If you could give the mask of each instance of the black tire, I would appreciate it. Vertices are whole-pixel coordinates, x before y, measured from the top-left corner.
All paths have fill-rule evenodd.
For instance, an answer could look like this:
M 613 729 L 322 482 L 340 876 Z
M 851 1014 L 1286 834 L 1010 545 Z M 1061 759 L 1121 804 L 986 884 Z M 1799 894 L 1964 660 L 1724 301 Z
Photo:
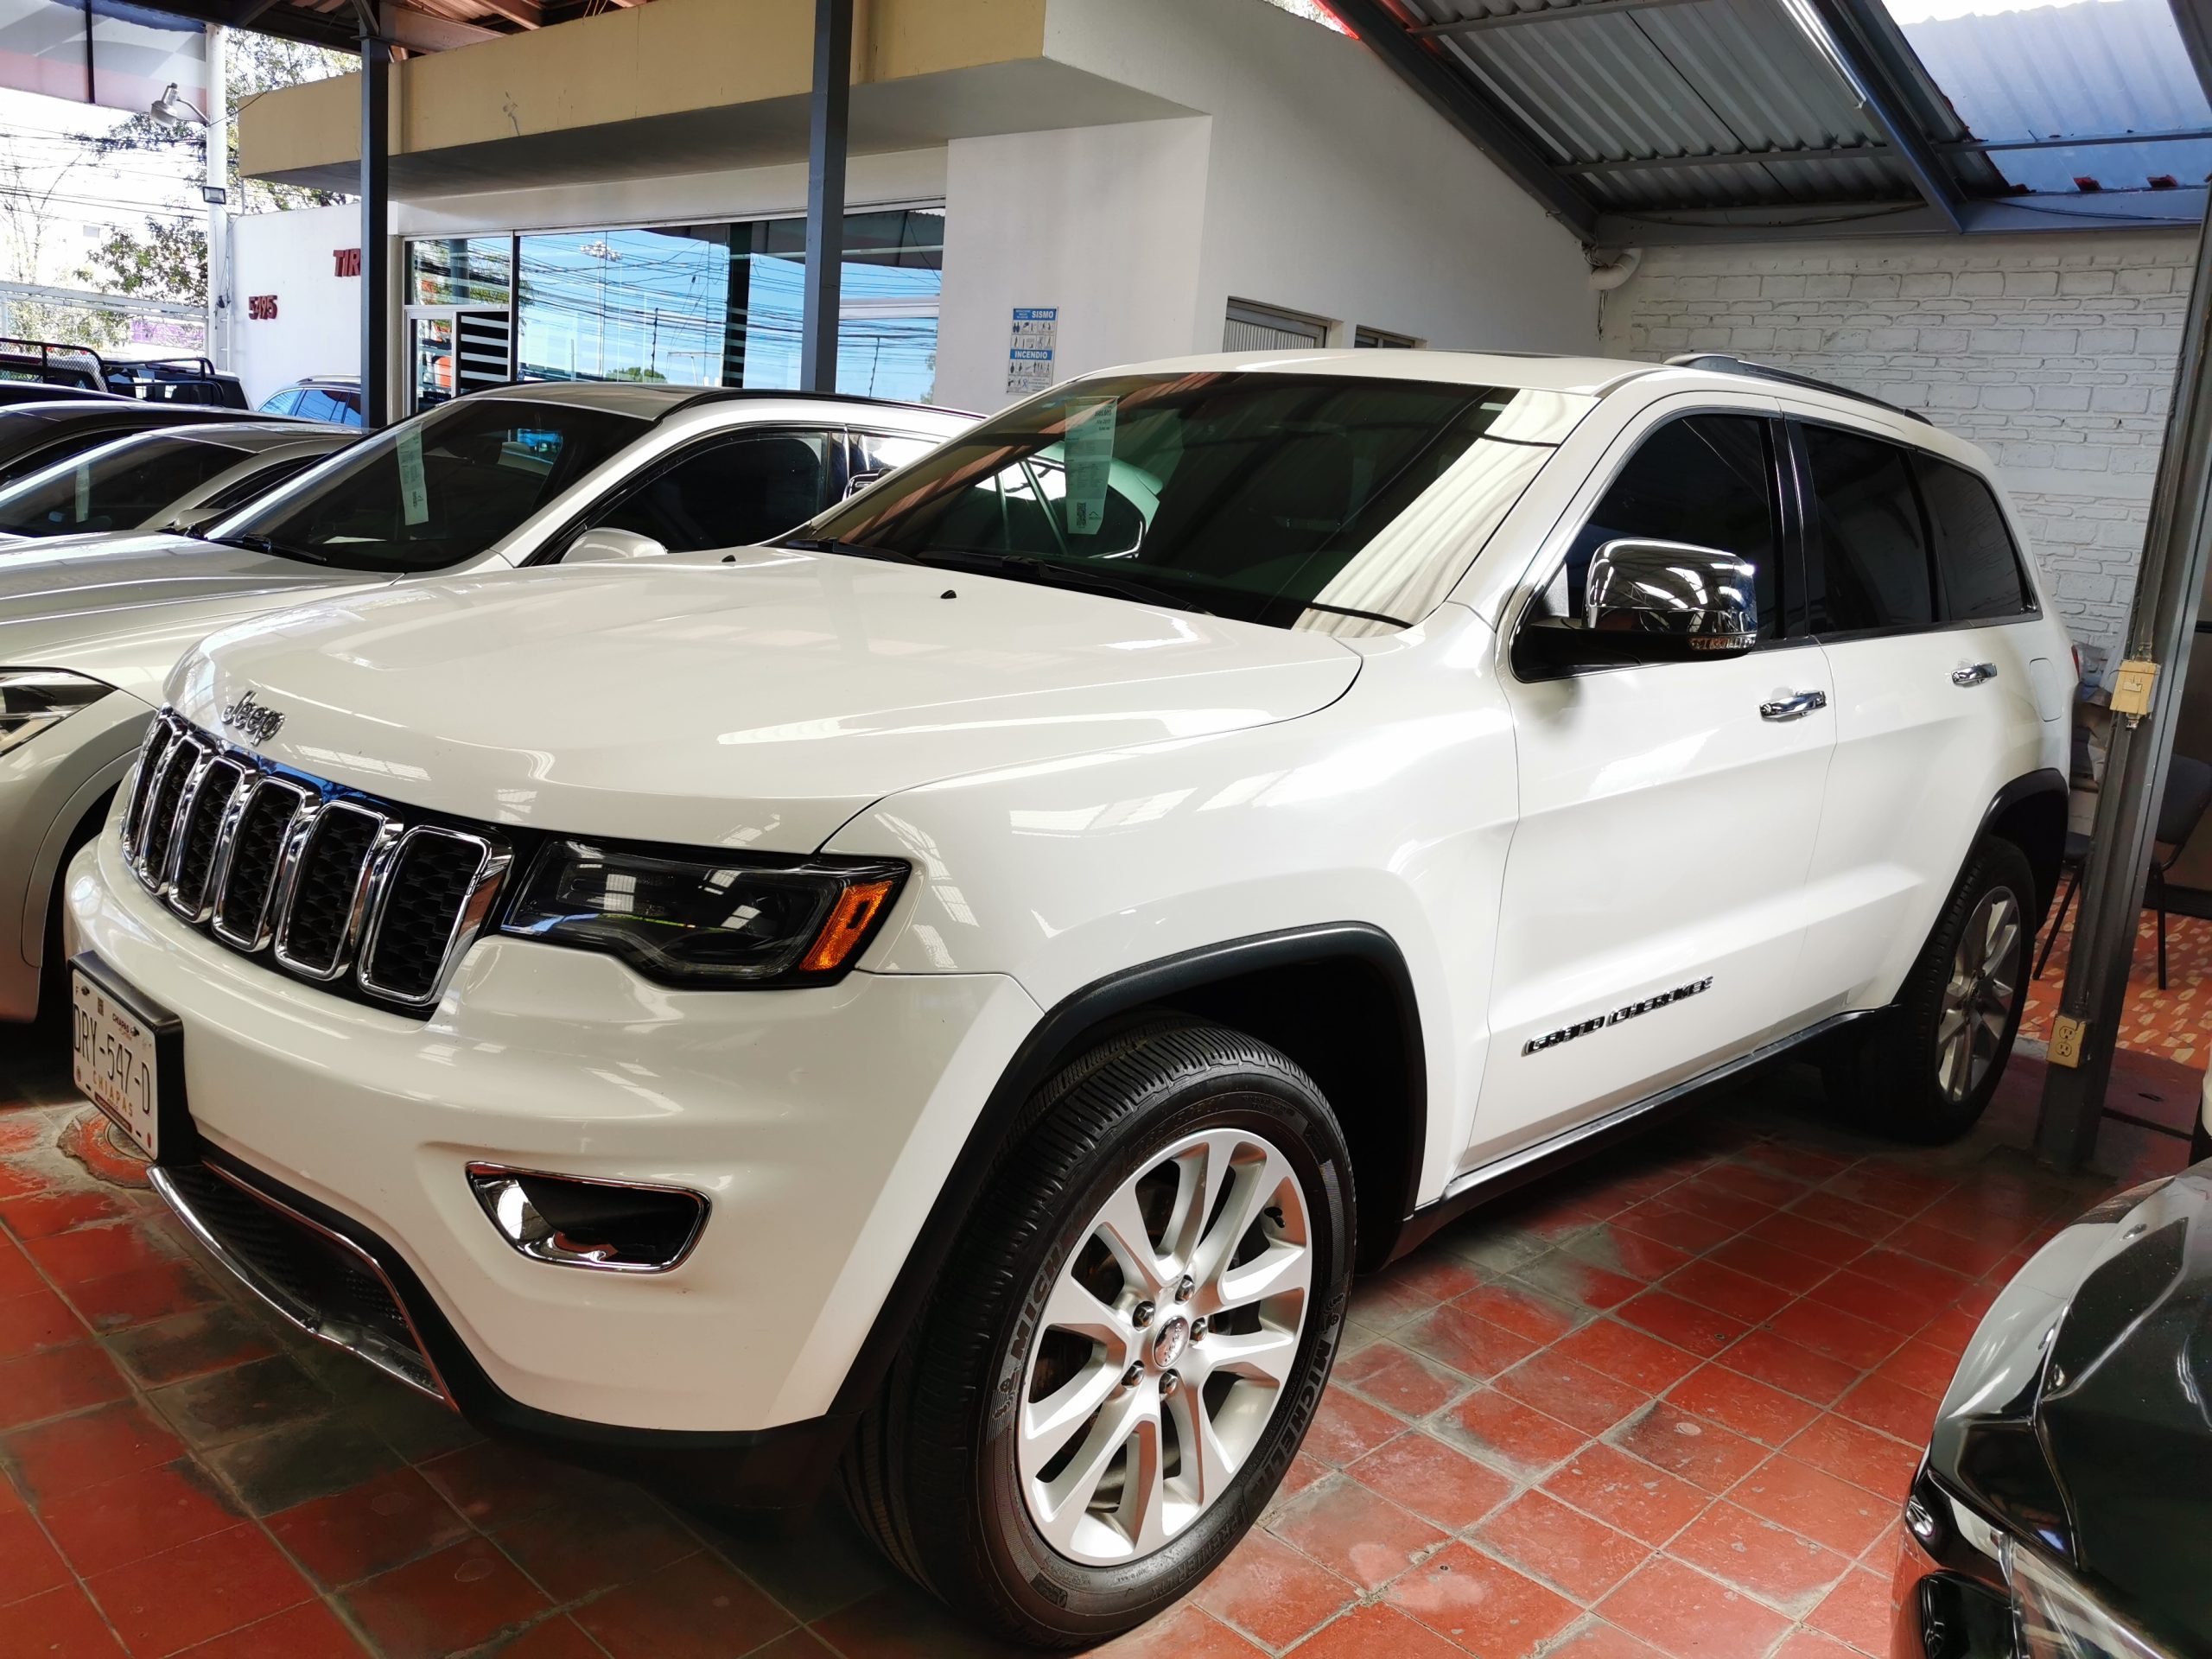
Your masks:
M 1835 1048 L 1826 1067 L 1832 1099 L 1859 1123 L 1897 1140 L 1931 1146 L 1954 1141 L 1971 1128 L 1984 1111 L 2000 1081 L 2013 1046 L 2026 995 L 2029 964 L 2034 948 L 2035 880 L 2025 855 L 2012 842 L 1991 836 L 1976 843 L 1893 1007 Z M 1960 1094 L 1944 1086 L 1944 1002 L 1964 935 L 1992 895 L 2009 897 L 2018 920 L 2013 946 L 2009 999 L 1982 1072 Z
M 71 831 L 55 873 L 45 922 L 40 979 L 39 1004 L 34 1028 L 41 1033 L 60 1033 L 68 1028 L 71 999 L 68 967 L 63 947 L 63 914 L 69 866 L 79 852 L 96 837 L 107 819 L 113 798 L 112 790 L 104 796 Z
M 937 1288 L 848 1452 L 843 1473 L 850 1506 L 894 1564 L 963 1615 L 1018 1643 L 1063 1648 L 1104 1640 L 1166 1609 L 1212 1571 L 1262 1514 L 1298 1448 L 1324 1390 L 1338 1344 L 1350 1277 L 1352 1198 L 1349 1154 L 1331 1108 L 1311 1079 L 1279 1052 L 1236 1032 L 1178 1019 L 1140 1024 L 1089 1049 L 1034 1096 L 957 1243 Z M 1087 1566 L 1055 1548 L 1031 1516 L 1015 1447 L 1030 1350 L 1041 1342 L 1045 1300 L 1109 1198 L 1189 1135 L 1215 1128 L 1258 1135 L 1285 1158 L 1306 1205 L 1312 1279 L 1295 1357 L 1258 1438 L 1219 1496 L 1153 1553 L 1113 1565 Z

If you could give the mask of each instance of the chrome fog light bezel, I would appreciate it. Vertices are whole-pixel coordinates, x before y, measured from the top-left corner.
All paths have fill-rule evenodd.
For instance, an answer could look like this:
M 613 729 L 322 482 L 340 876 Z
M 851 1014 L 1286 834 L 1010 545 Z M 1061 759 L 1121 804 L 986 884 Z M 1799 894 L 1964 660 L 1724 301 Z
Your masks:
M 582 1176 L 564 1172 L 519 1167 L 474 1160 L 465 1166 L 469 1189 L 500 1238 L 517 1253 L 531 1261 L 550 1266 L 626 1274 L 659 1274 L 673 1271 L 689 1259 L 707 1224 L 712 1205 L 706 1195 L 680 1185 Z M 653 1261 L 610 1260 L 565 1248 L 557 1242 L 557 1231 L 537 1208 L 524 1184 L 532 1180 L 644 1194 L 688 1202 L 694 1207 L 691 1223 L 678 1248 L 666 1257 Z

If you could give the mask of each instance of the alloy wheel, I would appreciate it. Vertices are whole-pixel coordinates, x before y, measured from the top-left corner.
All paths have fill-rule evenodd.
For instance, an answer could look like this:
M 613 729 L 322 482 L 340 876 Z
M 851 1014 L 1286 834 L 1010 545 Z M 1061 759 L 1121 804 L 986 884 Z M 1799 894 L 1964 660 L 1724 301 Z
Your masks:
M 1306 1198 L 1289 1160 L 1260 1135 L 1219 1128 L 1182 1137 L 1122 1182 L 1077 1234 L 1046 1300 L 1026 1363 L 1015 1451 L 1020 1486 L 1032 1522 L 1057 1553 L 1086 1566 L 1116 1566 L 1150 1554 L 1174 1539 L 1222 1497 L 1258 1446 L 1293 1374 L 1308 1313 L 1313 1258 Z
M 1936 1029 L 1936 1081 L 1945 1097 L 1954 1103 L 1964 1100 L 1980 1087 L 1995 1060 L 2010 1018 L 2024 958 L 2024 935 L 2019 903 L 2009 888 L 1997 887 L 1986 893 L 1969 917 L 1955 950 L 1951 974 L 1942 997 Z

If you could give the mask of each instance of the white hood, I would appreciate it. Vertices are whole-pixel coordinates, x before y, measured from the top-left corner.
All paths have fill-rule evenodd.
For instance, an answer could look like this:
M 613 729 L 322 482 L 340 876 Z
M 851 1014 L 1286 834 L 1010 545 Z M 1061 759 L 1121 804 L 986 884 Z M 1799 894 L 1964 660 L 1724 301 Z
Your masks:
M 387 798 L 481 820 L 579 834 L 785 851 L 810 851 L 873 800 L 952 776 L 1217 733 L 1293 718 L 1328 704 L 1350 687 L 1360 658 L 1326 636 L 1232 621 L 1067 589 L 836 556 L 761 548 L 727 563 L 654 561 L 458 578 L 345 594 L 243 624 L 214 637 L 180 664 L 169 690 L 181 713 L 209 729 L 244 692 L 285 720 L 260 751 L 274 760 Z

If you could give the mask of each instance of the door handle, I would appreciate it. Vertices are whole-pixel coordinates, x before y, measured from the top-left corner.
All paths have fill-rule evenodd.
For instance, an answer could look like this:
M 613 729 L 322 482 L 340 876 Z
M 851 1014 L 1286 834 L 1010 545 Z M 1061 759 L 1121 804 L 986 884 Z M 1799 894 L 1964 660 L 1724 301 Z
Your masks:
M 1793 720 L 1826 707 L 1828 700 L 1824 691 L 1815 690 L 1796 693 L 1762 703 L 1758 709 L 1762 719 L 1777 721 Z
M 1999 671 L 1994 664 L 1986 662 L 1961 665 L 1952 671 L 1950 677 L 1954 684 L 1962 688 L 1969 688 L 1996 677 Z

